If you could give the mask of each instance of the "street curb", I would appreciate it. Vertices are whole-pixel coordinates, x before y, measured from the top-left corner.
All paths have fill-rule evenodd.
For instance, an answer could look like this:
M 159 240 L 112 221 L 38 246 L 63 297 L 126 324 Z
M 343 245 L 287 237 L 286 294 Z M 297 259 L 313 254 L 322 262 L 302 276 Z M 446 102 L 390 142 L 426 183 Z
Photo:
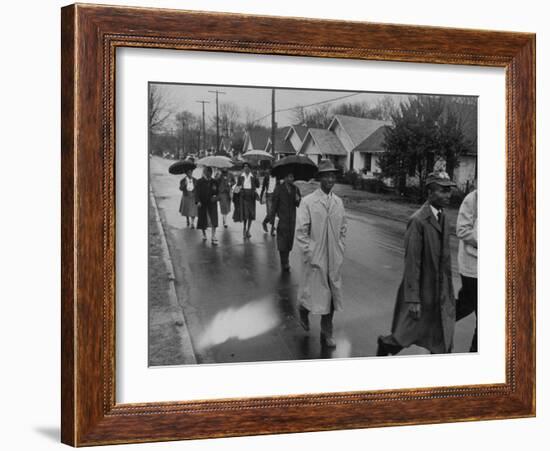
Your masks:
M 166 237 L 163 225 L 161 220 L 157 202 L 150 186 L 149 193 L 155 216 L 155 221 L 158 225 L 161 243 L 162 258 L 168 269 L 168 303 L 177 313 L 172 314 L 173 323 L 178 326 L 176 329 L 181 340 L 183 355 L 187 357 L 183 364 L 197 364 L 196 356 L 183 310 L 179 303 L 174 282 L 175 278 L 173 266 L 169 251 Z M 188 356 L 189 361 L 186 360 Z

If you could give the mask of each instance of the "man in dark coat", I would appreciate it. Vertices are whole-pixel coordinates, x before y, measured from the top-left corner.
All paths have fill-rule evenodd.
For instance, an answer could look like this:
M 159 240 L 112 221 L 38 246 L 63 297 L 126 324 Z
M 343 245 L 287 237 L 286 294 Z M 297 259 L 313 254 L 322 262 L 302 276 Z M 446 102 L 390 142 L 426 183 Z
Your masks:
M 452 277 L 449 238 L 451 227 L 443 209 L 449 205 L 451 189 L 455 185 L 445 172 L 435 172 L 428 175 L 426 182 L 428 193 L 427 201 L 409 220 L 405 236 L 405 267 L 402 281 L 398 291 L 392 326 L 392 335 L 378 337 L 378 356 L 396 354 L 404 348 L 414 344 L 426 348 L 432 353 L 448 353 L 452 351 L 455 322 L 455 301 Z
M 216 237 L 216 229 L 218 225 L 218 210 L 217 206 L 218 184 L 216 180 L 212 178 L 212 168 L 206 167 L 203 172 L 203 177 L 196 182 L 196 202 L 198 209 L 198 214 L 197 229 L 202 229 L 203 241 L 207 241 L 206 231 L 207 227 L 211 227 L 212 232 L 211 239 L 212 245 L 217 245 L 218 241 Z
M 276 185 L 273 195 L 271 208 L 269 212 L 269 223 L 274 224 L 276 215 L 279 219 L 277 230 L 277 246 L 279 251 L 282 270 L 286 272 L 290 271 L 289 258 L 289 254 L 293 246 L 296 221 L 296 209 L 299 205 L 301 200 L 301 194 L 298 188 L 294 184 L 294 174 L 288 173 L 284 179 L 284 183 Z

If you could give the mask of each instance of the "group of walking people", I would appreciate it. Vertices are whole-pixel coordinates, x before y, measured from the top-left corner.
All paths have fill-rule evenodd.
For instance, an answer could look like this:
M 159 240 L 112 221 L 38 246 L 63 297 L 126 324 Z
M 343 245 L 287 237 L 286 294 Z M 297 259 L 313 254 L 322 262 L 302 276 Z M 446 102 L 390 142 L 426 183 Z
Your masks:
M 212 167 L 207 167 L 203 169 L 202 177 L 197 180 L 193 176 L 193 171 L 189 170 L 179 183 L 182 194 L 179 211 L 186 219 L 187 227 L 196 228 L 202 231 L 203 241 L 207 241 L 207 230 L 211 229 L 211 245 L 218 245 L 216 231 L 219 225 L 218 206 L 222 217 L 222 224 L 223 228 L 228 228 L 228 218 L 233 203 L 233 222 L 243 222 L 243 238 L 251 238 L 250 227 L 256 216 L 257 189 L 259 185 L 258 179 L 251 171 L 249 163 L 245 163 L 241 174 L 236 178 L 226 169 L 220 169 L 214 177 Z
M 247 163 L 235 181 L 226 171 L 213 178 L 211 169 L 207 168 L 199 181 L 190 180 L 190 174 L 181 181 L 180 188 L 183 192 L 180 212 L 185 216 L 191 216 L 188 225 L 193 228 L 193 218 L 198 215 L 197 228 L 201 229 L 206 240 L 206 227 L 212 228 L 212 244 L 216 245 L 217 205 L 219 201 L 224 227 L 229 210 L 231 193 L 234 206 L 233 221 L 243 222 L 243 239 L 250 239 L 250 226 L 256 215 L 256 201 L 265 198 L 267 213 L 262 225 L 265 233 L 276 234 L 282 272 L 290 271 L 289 256 L 295 240 L 299 248 L 301 268 L 298 290 L 298 319 L 304 330 L 310 331 L 310 314 L 321 316 L 321 343 L 328 347 L 336 347 L 333 331 L 333 314 L 343 308 L 342 272 L 347 224 L 343 201 L 333 191 L 337 171 L 330 160 L 321 160 L 318 169 L 319 188 L 302 198 L 300 191 L 294 183 L 294 174 L 288 171 L 281 181 L 268 173 L 262 180 L 260 197 L 256 193 L 261 184 Z M 429 174 L 426 182 L 427 200 L 409 219 L 405 235 L 405 258 L 403 276 L 397 294 L 390 334 L 378 337 L 377 356 L 393 355 L 414 344 L 422 347 L 433 353 L 452 353 L 455 322 L 475 311 L 477 324 L 477 190 L 466 196 L 459 210 L 456 233 L 459 243 L 458 263 L 462 284 L 457 301 L 454 293 L 452 276 L 450 242 L 451 226 L 445 210 L 450 204 L 451 188 L 455 185 L 446 173 L 441 171 Z M 477 325 L 470 348 L 471 352 L 477 352 Z M 192 216 L 194 207 L 199 212 Z

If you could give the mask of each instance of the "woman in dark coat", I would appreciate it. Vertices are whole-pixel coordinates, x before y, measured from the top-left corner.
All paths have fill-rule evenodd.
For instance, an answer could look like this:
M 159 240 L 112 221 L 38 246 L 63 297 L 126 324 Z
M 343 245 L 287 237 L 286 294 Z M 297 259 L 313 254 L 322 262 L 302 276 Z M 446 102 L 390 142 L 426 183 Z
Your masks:
M 196 188 L 196 202 L 198 209 L 198 215 L 197 228 L 202 230 L 203 236 L 203 241 L 207 241 L 206 231 L 207 227 L 211 226 L 212 232 L 211 239 L 212 245 L 217 245 L 218 241 L 216 237 L 216 229 L 218 225 L 218 212 L 217 208 L 218 184 L 216 180 L 212 178 L 212 168 L 206 167 L 203 172 L 203 177 L 197 181 Z
M 255 220 L 255 216 L 257 195 L 256 189 L 259 188 L 259 181 L 255 175 L 251 173 L 250 166 L 248 163 L 244 163 L 243 167 L 244 171 L 239 177 L 237 184 L 240 190 L 239 194 L 240 200 L 240 215 L 243 221 L 243 238 L 251 238 L 250 230 L 252 221 Z
M 192 176 L 192 170 L 188 170 L 185 177 L 181 179 L 179 188 L 182 192 L 182 196 L 179 210 L 182 216 L 185 216 L 187 220 L 187 227 L 194 228 L 194 221 L 197 214 L 197 208 L 195 198 L 195 190 L 196 180 Z
M 269 222 L 274 223 L 276 215 L 280 218 L 277 227 L 277 246 L 280 256 L 281 266 L 284 271 L 289 271 L 290 267 L 289 262 L 289 254 L 293 246 L 296 221 L 296 209 L 300 204 L 301 198 L 301 194 L 298 188 L 294 184 L 294 175 L 290 173 L 285 176 L 284 183 L 276 185 L 273 195 Z
M 221 173 L 220 173 L 216 179 L 218 183 L 218 188 L 219 190 L 218 197 L 223 223 L 224 228 L 227 228 L 226 218 L 229 213 L 231 209 L 230 192 L 231 186 L 233 183 L 232 176 L 228 173 L 227 169 L 222 169 Z
M 233 222 L 237 223 L 238 222 L 242 222 L 241 208 L 240 203 L 241 202 L 240 197 L 240 187 L 238 187 L 238 180 L 232 188 L 233 213 Z

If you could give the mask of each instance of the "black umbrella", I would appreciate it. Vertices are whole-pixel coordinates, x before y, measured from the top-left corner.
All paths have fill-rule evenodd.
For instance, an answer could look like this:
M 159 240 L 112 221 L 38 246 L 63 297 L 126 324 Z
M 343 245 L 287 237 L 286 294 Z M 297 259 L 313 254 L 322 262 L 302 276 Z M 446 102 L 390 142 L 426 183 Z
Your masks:
M 318 169 L 316 164 L 310 158 L 300 155 L 293 155 L 282 158 L 274 163 L 271 172 L 274 176 L 280 179 L 284 178 L 289 173 L 293 173 L 295 180 L 307 181 L 313 178 L 316 174 Z
M 235 159 L 232 159 L 232 161 L 233 165 L 231 169 L 234 170 L 239 170 L 243 169 L 244 161 Z
M 170 166 L 168 170 L 170 174 L 179 175 L 179 174 L 183 174 L 190 170 L 195 170 L 196 166 L 194 162 L 190 160 L 181 160 L 174 163 Z

